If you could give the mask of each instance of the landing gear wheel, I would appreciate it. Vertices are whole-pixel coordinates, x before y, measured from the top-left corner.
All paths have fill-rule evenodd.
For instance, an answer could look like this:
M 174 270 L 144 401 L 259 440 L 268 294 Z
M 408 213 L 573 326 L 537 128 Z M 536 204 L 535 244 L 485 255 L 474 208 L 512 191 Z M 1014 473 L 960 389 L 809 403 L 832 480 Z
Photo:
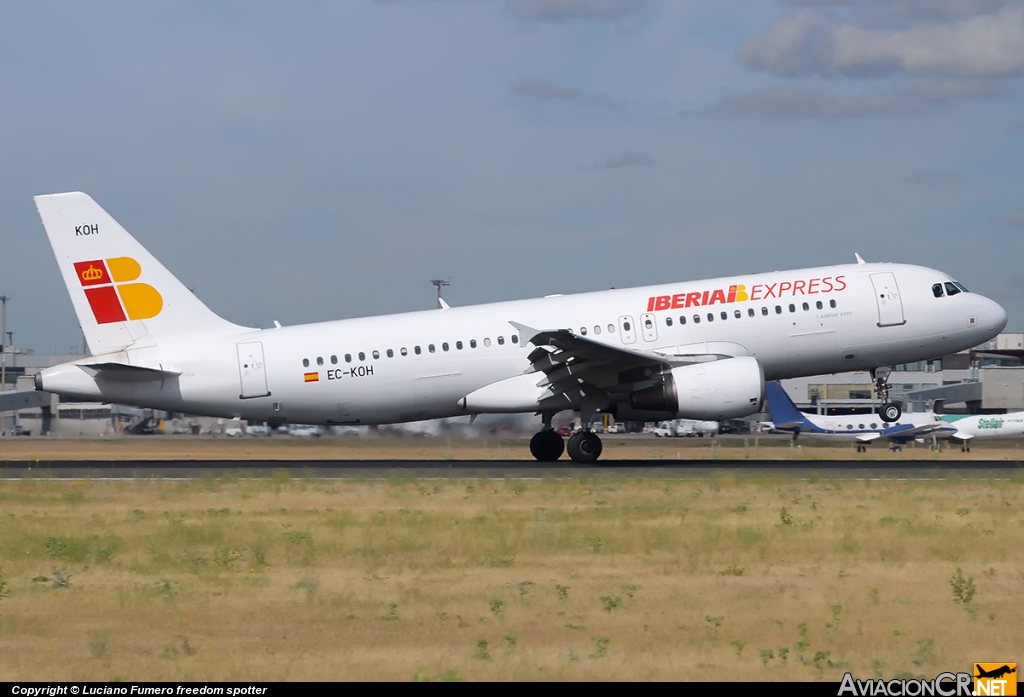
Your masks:
M 573 461 L 580 464 L 587 464 L 595 462 L 600 456 L 603 448 L 600 438 L 594 433 L 587 431 L 580 431 L 571 436 L 568 442 L 568 454 Z
M 879 415 L 882 420 L 889 423 L 895 422 L 899 420 L 902 414 L 901 408 L 896 403 L 887 403 L 882 405 L 879 411 Z
M 552 430 L 545 430 L 539 432 L 532 437 L 530 444 L 530 449 L 531 453 L 538 461 L 545 462 L 553 462 L 559 460 L 565 449 L 565 445 L 561 436 L 556 432 Z
M 966 453 L 969 452 L 970 452 L 970 446 L 966 444 L 962 446 L 962 452 Z
M 867 447 L 862 444 L 858 444 L 856 449 L 858 453 L 861 453 L 866 452 L 866 448 Z

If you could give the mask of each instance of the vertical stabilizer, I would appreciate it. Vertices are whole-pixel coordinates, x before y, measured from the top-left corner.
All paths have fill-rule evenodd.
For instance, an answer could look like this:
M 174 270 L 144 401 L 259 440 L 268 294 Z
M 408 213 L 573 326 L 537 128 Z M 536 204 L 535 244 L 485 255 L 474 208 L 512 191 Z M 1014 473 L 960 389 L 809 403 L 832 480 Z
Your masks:
M 87 342 L 93 354 L 109 353 L 133 346 L 151 346 L 173 335 L 229 330 L 236 327 L 212 312 L 89 196 L 80 192 L 38 196 L 34 199 Z
M 806 415 L 797 408 L 783 388 L 777 381 L 766 382 L 766 397 L 772 422 L 778 427 L 785 426 L 792 428 L 798 425 L 811 425 Z

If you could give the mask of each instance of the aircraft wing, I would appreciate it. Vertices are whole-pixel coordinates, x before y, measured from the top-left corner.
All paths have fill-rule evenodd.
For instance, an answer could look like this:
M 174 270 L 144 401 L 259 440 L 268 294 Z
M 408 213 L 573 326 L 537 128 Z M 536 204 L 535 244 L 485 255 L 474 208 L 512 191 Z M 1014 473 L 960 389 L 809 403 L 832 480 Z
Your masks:
M 49 405 L 52 395 L 51 393 L 32 390 L 30 391 L 20 391 L 0 392 L 0 412 L 39 407 Z
M 794 421 L 780 424 L 775 424 L 774 427 L 777 430 L 789 430 L 796 429 L 807 425 L 803 422 L 798 422 Z
M 918 436 L 927 434 L 944 427 L 944 422 L 938 422 L 931 424 L 926 424 L 910 428 L 903 429 L 885 432 L 883 435 L 890 439 L 916 438 Z
M 949 438 L 956 440 L 965 442 L 975 437 L 974 435 L 958 431 L 949 436 Z
M 873 432 L 867 433 L 860 434 L 856 436 L 856 441 L 864 443 L 869 443 L 881 437 L 883 435 L 878 432 Z
M 614 391 L 616 386 L 633 380 L 623 380 L 623 374 L 633 370 L 638 370 L 636 377 L 642 379 L 645 368 L 662 368 L 717 360 L 733 357 L 722 354 L 701 354 L 679 355 L 640 350 L 606 344 L 578 335 L 567 329 L 539 330 L 511 321 L 522 337 L 522 341 L 532 343 L 537 347 L 527 356 L 532 366 L 527 372 L 542 372 L 544 377 L 537 386 L 551 386 L 553 392 L 557 392 L 563 384 L 579 384 L 585 382 L 595 386 Z

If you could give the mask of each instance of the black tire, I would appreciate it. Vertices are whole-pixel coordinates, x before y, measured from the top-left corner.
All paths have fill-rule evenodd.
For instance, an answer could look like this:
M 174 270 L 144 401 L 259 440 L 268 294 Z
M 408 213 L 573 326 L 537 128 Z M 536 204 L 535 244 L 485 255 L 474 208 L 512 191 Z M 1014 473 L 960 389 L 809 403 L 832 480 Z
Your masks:
M 565 444 L 561 436 L 554 431 L 548 430 L 539 432 L 532 437 L 530 444 L 530 449 L 531 453 L 538 461 L 545 462 L 553 462 L 558 460 L 565 451 Z
M 882 405 L 878 412 L 881 419 L 886 422 L 889 423 L 897 422 L 902 416 L 902 412 L 899 406 L 894 403 L 888 403 Z
M 603 448 L 600 438 L 595 434 L 591 432 L 578 432 L 569 439 L 568 446 L 568 454 L 573 461 L 580 464 L 587 464 L 595 462 L 599 458 Z

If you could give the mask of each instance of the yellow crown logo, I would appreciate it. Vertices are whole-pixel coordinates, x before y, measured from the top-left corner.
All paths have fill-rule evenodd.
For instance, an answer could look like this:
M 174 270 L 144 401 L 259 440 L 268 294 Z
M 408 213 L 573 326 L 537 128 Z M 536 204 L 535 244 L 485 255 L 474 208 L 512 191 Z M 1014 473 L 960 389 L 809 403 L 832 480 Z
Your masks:
M 103 278 L 104 272 L 90 264 L 89 268 L 81 272 L 81 277 L 83 281 L 90 281 L 99 280 Z

